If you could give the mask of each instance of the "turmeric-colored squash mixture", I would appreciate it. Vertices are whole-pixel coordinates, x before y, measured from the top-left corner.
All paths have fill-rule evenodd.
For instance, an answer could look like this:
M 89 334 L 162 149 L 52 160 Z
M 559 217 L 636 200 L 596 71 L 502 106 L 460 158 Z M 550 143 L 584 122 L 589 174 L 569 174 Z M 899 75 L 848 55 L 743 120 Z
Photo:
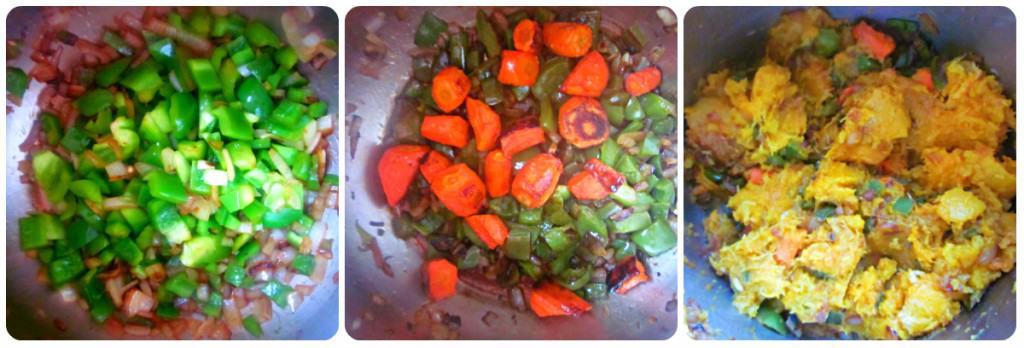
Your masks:
M 973 56 L 940 56 L 930 42 L 927 27 L 914 20 L 894 19 L 883 21 L 834 19 L 823 9 L 814 8 L 784 13 L 769 31 L 764 57 L 751 67 L 721 70 L 704 77 L 697 93 L 697 101 L 685 109 L 686 172 L 695 200 L 711 209 L 704 223 L 710 262 L 716 273 L 730 281 L 735 309 L 784 334 L 807 324 L 840 335 L 877 339 L 907 339 L 925 335 L 944 326 L 977 303 L 988 285 L 1015 267 L 1015 174 L 1014 145 L 1015 113 L 998 80 Z

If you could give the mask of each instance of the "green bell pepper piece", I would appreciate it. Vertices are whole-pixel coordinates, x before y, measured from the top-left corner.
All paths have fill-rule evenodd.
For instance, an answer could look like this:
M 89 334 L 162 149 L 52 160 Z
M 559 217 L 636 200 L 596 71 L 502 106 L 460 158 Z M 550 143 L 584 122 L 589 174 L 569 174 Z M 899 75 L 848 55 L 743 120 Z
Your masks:
M 116 241 L 113 247 L 117 257 L 133 266 L 139 264 L 143 259 L 143 253 L 133 240 L 127 238 Z
M 174 244 L 178 244 L 191 239 L 191 233 L 184 221 L 179 214 L 175 205 L 161 200 L 152 200 L 148 205 L 150 219 L 155 227 L 165 236 L 169 243 Z M 176 178 L 171 177 L 176 182 Z
M 6 89 L 8 94 L 14 95 L 20 98 L 23 96 L 29 85 L 29 79 L 26 73 L 19 68 L 13 67 L 7 67 L 6 71 L 7 75 L 6 82 Z
M 552 250 L 559 253 L 563 251 L 567 250 L 575 245 L 574 241 L 567 235 L 568 226 L 551 228 L 541 233 L 544 240 L 551 249 Z
M 568 58 L 560 57 L 555 57 L 544 62 L 538 75 L 537 79 L 531 88 L 531 93 L 539 100 L 551 100 L 551 96 L 558 91 L 562 83 L 568 75 L 572 67 L 571 63 Z
M 267 46 L 276 47 L 281 45 L 281 42 L 278 36 L 266 25 L 259 21 L 249 21 L 245 28 L 244 34 L 248 42 L 257 47 L 262 47 Z
M 197 282 L 189 278 L 186 272 L 179 272 L 165 281 L 162 287 L 171 293 L 179 297 L 186 298 L 191 297 L 192 295 L 198 287 Z
M 283 208 L 277 211 L 269 211 L 264 214 L 263 219 L 264 228 L 281 228 L 289 226 L 300 218 L 303 214 L 302 210 L 290 208 Z
M 210 32 L 210 36 L 218 37 L 229 36 L 234 37 L 242 34 L 246 25 L 246 19 L 240 15 L 235 13 L 232 13 L 225 16 L 214 16 L 213 21 L 213 25 Z
M 225 60 L 220 67 L 219 72 L 219 78 L 224 97 L 227 101 L 232 101 L 236 100 L 235 87 L 241 76 L 237 70 L 237 67 L 233 60 Z
M 75 250 L 80 249 L 84 247 L 100 236 L 99 231 L 91 226 L 83 220 L 79 219 L 76 219 L 68 225 L 66 233 L 68 242 L 68 248 Z
M 447 22 L 438 18 L 429 11 L 427 11 L 422 16 L 414 35 L 414 42 L 416 46 L 423 47 L 432 47 L 437 41 L 438 36 L 442 33 L 447 31 L 448 27 Z
M 308 254 L 300 254 L 295 256 L 292 263 L 292 268 L 301 274 L 308 276 L 312 274 L 315 268 L 315 256 Z
M 126 76 L 118 82 L 125 87 L 135 92 L 141 102 L 145 103 L 150 101 L 154 96 L 157 91 L 164 85 L 163 78 L 159 75 L 157 64 L 148 64 L 144 63 L 129 72 Z
M 48 266 L 48 273 L 51 284 L 55 287 L 59 287 L 68 282 L 76 278 L 85 271 L 86 267 L 79 253 L 71 253 L 71 254 L 51 261 Z
M 183 250 L 180 259 L 184 266 L 194 268 L 201 268 L 210 264 L 215 264 L 228 256 L 230 252 L 230 248 L 222 245 L 220 236 L 206 235 L 208 236 L 196 236 L 183 243 Z
M 220 131 L 223 135 L 230 138 L 249 141 L 253 139 L 253 126 L 246 118 L 242 110 L 234 107 L 226 106 L 222 106 L 213 110 L 212 113 L 217 119 Z
M 611 231 L 615 233 L 627 233 L 639 231 L 644 229 L 651 225 L 652 222 L 649 214 L 645 211 L 641 212 L 635 212 L 628 217 L 621 220 L 612 220 L 611 225 Z
M 501 46 L 498 40 L 497 35 L 492 25 L 484 11 L 478 10 L 476 14 L 476 29 L 478 38 L 485 48 L 488 57 L 495 58 L 501 53 Z
M 636 156 L 645 161 L 651 157 L 656 156 L 660 154 L 660 139 L 652 132 L 647 132 L 640 146 L 639 152 Z
M 263 332 L 260 321 L 256 317 L 252 315 L 247 315 L 243 320 L 243 326 L 247 332 L 251 335 L 255 337 L 263 337 Z
M 90 201 L 101 204 L 103 203 L 103 197 L 98 184 L 90 180 L 77 180 L 72 182 L 69 187 L 70 191 L 80 198 L 89 200 Z
M 182 183 L 178 178 L 160 171 L 154 171 L 146 175 L 145 180 L 147 181 L 150 194 L 157 198 L 176 204 L 184 204 L 187 200 L 187 194 Z
M 290 286 L 282 283 L 275 279 L 271 279 L 267 284 L 262 287 L 261 291 L 277 305 L 282 308 L 286 308 L 289 304 L 287 299 L 288 295 L 294 291 Z
M 671 115 L 675 115 L 675 105 L 671 102 L 657 94 L 653 93 L 648 93 L 640 96 L 640 102 L 643 108 L 643 112 L 652 120 L 659 120 Z
M 291 70 L 298 63 L 299 59 L 296 51 L 293 47 L 289 46 L 277 50 L 274 54 L 274 61 L 284 70 Z
M 110 125 L 111 133 L 114 139 L 121 148 L 119 153 L 118 160 L 125 160 L 134 157 L 135 153 L 139 147 L 140 139 L 139 135 L 135 132 L 135 124 L 132 119 L 122 116 L 114 120 Z
M 65 239 L 66 234 L 63 226 L 56 216 L 40 213 L 36 213 L 23 218 L 19 219 L 19 233 L 20 243 L 22 250 L 26 250 L 37 249 L 49 245 L 51 240 Z
M 188 66 L 192 77 L 201 92 L 217 92 L 221 90 L 221 81 L 212 63 L 207 59 L 190 59 L 188 62 Z
M 510 224 L 508 237 L 504 246 L 503 246 L 506 253 L 510 258 L 522 261 L 526 261 L 530 260 L 532 237 L 533 230 L 526 226 L 515 224 Z
M 61 141 L 61 145 L 66 149 L 73 153 L 78 154 L 82 153 L 86 149 L 88 148 L 92 140 L 87 133 L 78 127 L 72 127 L 67 129 Z
M 72 169 L 68 163 L 51 151 L 47 150 L 33 155 L 32 164 L 36 180 L 49 202 L 56 204 L 56 203 L 64 201 L 65 195 L 70 188 L 70 184 L 73 178 Z
M 636 245 L 648 255 L 652 256 L 656 256 L 676 247 L 677 241 L 677 237 L 676 233 L 665 219 L 657 219 L 656 221 L 641 232 L 632 234 L 631 239 Z
M 576 207 L 577 211 L 575 225 L 576 232 L 585 233 L 593 232 L 602 237 L 602 240 L 607 240 L 608 232 L 606 224 L 602 218 L 598 216 L 596 212 L 590 207 L 582 205 L 577 205 Z
M 260 82 L 255 78 L 251 77 L 245 79 L 239 87 L 237 91 L 237 97 L 242 103 L 244 110 L 257 115 L 262 119 L 268 117 L 272 111 L 274 105 L 269 95 Z
M 75 104 L 78 110 L 82 115 L 89 116 L 95 115 L 100 112 L 100 110 L 110 107 L 114 101 L 114 95 L 109 90 L 103 89 L 92 89 L 83 96 L 76 99 Z

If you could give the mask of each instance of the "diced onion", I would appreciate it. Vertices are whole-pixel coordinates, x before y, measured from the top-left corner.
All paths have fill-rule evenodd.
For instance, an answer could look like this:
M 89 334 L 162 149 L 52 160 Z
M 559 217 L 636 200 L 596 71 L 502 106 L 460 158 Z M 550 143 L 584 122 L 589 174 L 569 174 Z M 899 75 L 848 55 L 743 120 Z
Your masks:
M 229 152 L 226 147 L 221 151 L 223 163 L 227 174 L 228 181 L 233 181 L 235 177 L 235 173 L 233 161 Z
M 119 161 L 115 161 L 115 162 L 108 164 L 105 168 L 107 172 L 108 176 L 111 180 L 118 180 L 126 178 L 130 175 L 129 169 L 123 162 Z
M 670 9 L 666 8 L 659 8 L 655 13 L 665 26 L 673 26 L 677 24 L 677 19 L 674 13 Z
M 130 318 L 141 313 L 147 313 L 153 310 L 156 306 L 156 302 L 154 298 L 137 289 L 131 289 L 126 296 L 124 311 L 126 316 Z
M 210 162 L 203 160 L 199 160 L 201 161 L 197 161 L 197 169 L 202 170 L 213 169 L 215 168 Z
M 294 177 L 287 163 L 280 156 L 275 149 L 269 149 L 269 155 L 272 161 L 281 174 L 288 179 L 293 179 Z
M 117 196 L 115 197 L 111 197 L 105 198 L 103 202 L 103 206 L 104 210 L 111 211 L 137 207 L 136 203 L 131 197 L 125 196 Z
M 203 172 L 203 181 L 207 184 L 213 186 L 225 186 L 228 181 L 228 176 L 227 172 L 220 170 L 210 169 Z

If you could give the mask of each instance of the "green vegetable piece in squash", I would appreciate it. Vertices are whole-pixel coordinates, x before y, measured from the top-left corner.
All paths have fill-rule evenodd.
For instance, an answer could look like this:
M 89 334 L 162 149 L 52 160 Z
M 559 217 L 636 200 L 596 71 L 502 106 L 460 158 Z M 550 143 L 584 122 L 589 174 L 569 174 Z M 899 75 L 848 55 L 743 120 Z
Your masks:
M 63 201 L 73 179 L 71 165 L 49 150 L 34 154 L 32 161 L 33 170 L 35 174 L 36 181 L 44 193 L 47 199 L 52 205 Z
M 642 251 L 651 256 L 657 256 L 676 247 L 677 243 L 677 237 L 676 233 L 665 219 L 659 218 L 652 224 L 642 231 L 632 234 L 631 239 Z
M 131 119 L 123 116 L 115 119 L 110 126 L 112 136 L 121 148 L 118 158 L 121 161 L 134 157 L 135 153 L 139 147 L 140 139 L 139 135 L 135 132 L 135 122 Z
M 245 37 L 252 46 L 259 47 L 269 46 L 274 47 L 280 46 L 281 42 L 278 36 L 275 34 L 273 30 L 261 22 L 257 21 L 249 21 L 245 28 Z
M 252 140 L 254 135 L 253 127 L 251 123 L 247 120 L 242 111 L 234 107 L 227 106 L 217 108 L 212 111 L 213 115 L 216 116 L 221 134 L 227 137 L 240 140 Z
M 76 99 L 75 104 L 80 114 L 87 116 L 95 115 L 103 109 L 110 107 L 114 101 L 114 95 L 109 90 L 103 89 L 92 89 L 83 96 Z
M 153 200 L 147 205 L 152 223 L 165 237 L 170 244 L 179 244 L 192 238 L 190 231 L 182 218 L 179 214 L 175 205 L 161 200 Z M 177 178 L 171 177 L 176 182 Z
M 208 235 L 206 236 L 197 236 L 183 243 L 183 250 L 180 259 L 183 265 L 194 268 L 200 268 L 210 264 L 214 264 L 227 257 L 230 253 L 230 248 L 221 244 L 221 237 L 217 236 Z

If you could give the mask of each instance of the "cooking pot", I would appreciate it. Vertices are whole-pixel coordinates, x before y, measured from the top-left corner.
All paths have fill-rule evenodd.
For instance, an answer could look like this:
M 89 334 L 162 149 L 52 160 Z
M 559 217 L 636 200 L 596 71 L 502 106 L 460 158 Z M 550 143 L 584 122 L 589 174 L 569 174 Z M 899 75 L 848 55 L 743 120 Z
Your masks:
M 964 53 L 973 51 L 984 57 L 984 61 L 1003 86 L 1007 97 L 1015 99 L 1016 58 L 1014 14 L 1006 7 L 829 7 L 829 11 L 834 18 L 850 19 L 865 17 L 881 21 L 896 17 L 917 20 L 919 15 L 926 14 L 934 20 L 940 32 L 933 39 L 940 52 Z M 696 102 L 695 92 L 699 81 L 708 74 L 737 62 L 762 58 L 768 31 L 780 14 L 795 8 L 769 7 L 696 7 L 686 13 L 684 21 L 684 66 L 685 106 Z M 684 239 L 684 254 L 687 261 L 684 266 L 684 301 L 691 301 L 708 314 L 707 322 L 703 324 L 713 339 L 784 339 L 793 337 L 778 334 L 736 310 L 732 303 L 733 293 L 726 278 L 716 276 L 709 264 L 704 249 L 707 244 L 703 229 L 703 221 L 709 211 L 694 203 L 691 187 L 685 187 L 685 220 L 695 233 L 686 233 Z M 1013 334 L 1015 327 L 1016 296 L 1014 291 L 1015 275 L 1014 269 L 992 284 L 980 302 L 971 309 L 962 311 L 949 325 L 926 336 L 931 339 L 1004 339 Z
M 5 145 L 6 179 L 6 198 L 7 330 L 15 339 L 110 339 L 101 326 L 93 322 L 86 311 L 73 302 L 66 303 L 58 293 L 36 279 L 39 262 L 29 258 L 20 250 L 18 236 L 18 220 L 31 212 L 32 206 L 28 201 L 29 187 L 20 181 L 21 173 L 17 165 L 28 155 L 19 149 L 29 133 L 40 111 L 35 102 L 44 85 L 34 80 L 26 92 L 21 105 L 7 112 Z M 333 280 L 338 271 L 339 257 L 335 257 L 330 261 L 324 280 L 294 313 L 275 307 L 273 319 L 263 325 L 265 339 L 328 339 L 338 331 L 339 285 Z M 8 39 L 21 39 L 23 50 L 17 59 L 7 61 L 8 66 L 16 66 L 27 72 L 31 70 L 30 51 L 44 21 L 41 7 L 17 7 L 9 13 L 6 22 Z M 100 37 L 103 25 L 113 23 L 114 16 L 127 12 L 140 16 L 143 8 L 115 7 L 84 7 L 71 10 L 69 31 L 83 37 L 94 39 Z M 338 114 L 338 65 L 334 59 L 317 72 L 306 64 L 300 64 L 299 68 L 319 97 L 329 104 L 329 114 Z M 233 9 L 249 18 L 261 20 L 282 36 L 280 17 L 285 9 L 278 7 L 242 7 Z M 325 229 L 314 228 L 310 237 L 315 242 L 324 237 L 335 240 L 333 253 L 338 256 L 338 209 L 327 209 L 324 214 L 321 223 L 327 224 Z M 313 24 L 328 38 L 338 38 L 338 17 L 329 7 L 314 8 Z M 338 173 L 338 131 L 329 138 L 327 173 Z M 248 332 L 234 332 L 234 337 L 249 338 Z
M 408 51 L 414 48 L 413 35 L 423 13 L 428 10 L 450 23 L 472 24 L 477 8 L 461 7 L 428 8 L 418 7 L 394 8 L 358 7 L 346 14 L 345 61 L 346 136 L 345 218 L 345 329 L 355 339 L 411 339 L 428 337 L 414 329 L 415 312 L 429 303 L 421 284 L 422 256 L 413 244 L 397 238 L 392 233 L 391 218 L 377 174 L 376 163 L 385 149 L 385 139 L 397 97 L 413 72 Z M 460 337 L 471 339 L 663 339 L 672 336 L 676 328 L 677 254 L 674 250 L 648 260 L 652 281 L 634 289 L 624 296 L 613 294 L 606 300 L 596 302 L 591 312 L 580 316 L 539 319 L 532 313 L 517 311 L 504 302 L 467 295 L 462 285 L 459 295 L 429 306 L 460 317 Z M 656 7 L 602 8 L 602 19 L 628 27 L 634 23 L 642 25 L 652 43 L 665 46 L 665 54 L 658 63 L 671 87 L 676 84 L 677 34 L 674 29 L 666 33 L 655 13 Z M 384 65 L 374 71 L 376 78 L 360 71 L 360 67 L 368 61 L 364 50 L 369 25 L 388 47 Z M 363 249 L 357 226 L 373 237 L 394 273 L 393 277 L 386 276 L 375 265 L 371 251 Z

